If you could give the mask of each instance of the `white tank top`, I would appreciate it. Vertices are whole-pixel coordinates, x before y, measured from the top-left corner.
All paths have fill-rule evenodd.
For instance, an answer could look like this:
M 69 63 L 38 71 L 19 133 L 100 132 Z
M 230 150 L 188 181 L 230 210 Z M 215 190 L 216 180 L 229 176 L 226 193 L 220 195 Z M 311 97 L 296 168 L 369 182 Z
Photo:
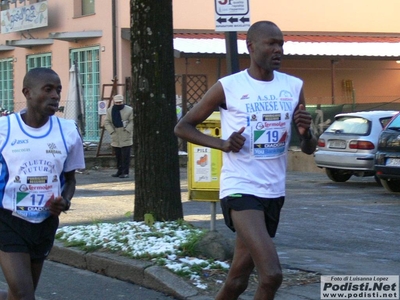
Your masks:
M 285 187 L 287 156 L 291 133 L 291 124 L 294 111 L 298 103 L 303 82 L 295 77 L 275 71 L 273 80 L 268 82 L 256 80 L 249 76 L 247 70 L 220 79 L 225 95 L 227 109 L 220 108 L 221 118 L 222 138 L 227 139 L 234 131 L 238 131 L 242 127 L 246 127 L 243 136 L 247 139 L 244 146 L 239 153 L 223 153 L 223 164 L 221 172 L 220 193 L 220 199 L 234 193 L 251 194 L 259 197 L 274 198 L 285 195 Z
M 80 136 L 73 121 L 61 119 L 52 116 L 42 128 L 33 128 L 25 125 L 19 114 L 13 114 L 7 117 L 1 117 L 0 124 L 3 130 L 0 135 L 1 154 L 0 159 L 0 190 L 1 208 L 11 210 L 14 215 L 33 223 L 38 223 L 49 217 L 48 202 L 52 199 L 61 195 L 61 191 L 63 184 L 63 171 L 72 171 L 75 167 L 84 168 L 83 148 Z M 75 155 L 71 161 L 69 155 Z

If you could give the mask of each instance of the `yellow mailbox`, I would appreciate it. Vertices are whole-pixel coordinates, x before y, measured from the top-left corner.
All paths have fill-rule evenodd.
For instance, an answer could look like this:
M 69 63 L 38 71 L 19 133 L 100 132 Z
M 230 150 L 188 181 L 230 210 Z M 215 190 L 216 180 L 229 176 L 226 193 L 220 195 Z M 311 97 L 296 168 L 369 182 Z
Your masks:
M 222 154 L 220 150 L 188 143 L 188 182 L 189 200 L 206 201 L 219 201 L 219 188 L 220 172 L 222 164 Z M 220 137 L 221 132 L 220 127 L 220 113 L 216 111 L 211 114 L 205 121 L 197 126 L 200 131 L 211 136 Z

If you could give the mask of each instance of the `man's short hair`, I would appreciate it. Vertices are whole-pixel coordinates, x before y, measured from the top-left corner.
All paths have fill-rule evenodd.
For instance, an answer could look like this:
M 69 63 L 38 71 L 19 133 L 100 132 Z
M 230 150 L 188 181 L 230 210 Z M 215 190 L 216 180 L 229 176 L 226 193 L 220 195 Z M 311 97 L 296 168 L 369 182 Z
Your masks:
M 27 72 L 23 80 L 23 87 L 31 87 L 31 86 L 35 79 L 36 79 L 45 74 L 49 74 L 58 76 L 58 74 L 53 70 L 49 68 L 46 68 L 41 67 L 37 68 L 34 68 Z
M 256 40 L 259 35 L 261 31 L 265 31 L 265 27 L 270 26 L 274 26 L 278 28 L 279 28 L 276 24 L 270 21 L 260 21 L 253 23 L 248 30 L 246 38 L 246 43 Z

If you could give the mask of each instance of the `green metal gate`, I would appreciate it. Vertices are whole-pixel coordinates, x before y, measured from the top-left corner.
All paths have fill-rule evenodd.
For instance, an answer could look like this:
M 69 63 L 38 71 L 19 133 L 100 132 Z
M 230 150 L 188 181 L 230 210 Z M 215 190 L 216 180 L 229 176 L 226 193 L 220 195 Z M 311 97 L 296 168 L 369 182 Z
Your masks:
M 12 57 L 8 59 L 0 59 L 0 110 L 5 110 L 14 111 L 14 79 L 13 66 L 13 62 Z
M 100 55 L 99 47 L 90 47 L 86 48 L 72 49 L 70 55 L 70 65 L 77 64 L 82 86 L 83 94 L 83 99 L 85 107 L 85 134 L 83 138 L 85 142 L 98 142 L 100 137 L 100 130 L 98 112 L 98 101 L 100 98 L 100 78 L 99 53 Z

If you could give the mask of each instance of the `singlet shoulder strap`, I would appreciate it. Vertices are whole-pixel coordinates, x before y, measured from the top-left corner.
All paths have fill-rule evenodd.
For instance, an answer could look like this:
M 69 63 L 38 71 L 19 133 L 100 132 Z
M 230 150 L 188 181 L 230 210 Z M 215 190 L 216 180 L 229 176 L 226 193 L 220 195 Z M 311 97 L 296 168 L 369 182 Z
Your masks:
M 53 117 L 56 118 L 57 121 L 60 129 L 60 133 L 65 147 L 67 154 L 69 153 L 67 145 L 64 134 L 60 119 L 59 117 L 55 116 Z
M 3 144 L 1 145 L 0 152 L 3 150 L 9 139 L 10 135 L 10 121 L 11 115 L 8 115 L 4 117 L 8 118 L 7 119 L 7 133 L 6 138 Z M 13 117 L 15 117 L 14 115 Z

